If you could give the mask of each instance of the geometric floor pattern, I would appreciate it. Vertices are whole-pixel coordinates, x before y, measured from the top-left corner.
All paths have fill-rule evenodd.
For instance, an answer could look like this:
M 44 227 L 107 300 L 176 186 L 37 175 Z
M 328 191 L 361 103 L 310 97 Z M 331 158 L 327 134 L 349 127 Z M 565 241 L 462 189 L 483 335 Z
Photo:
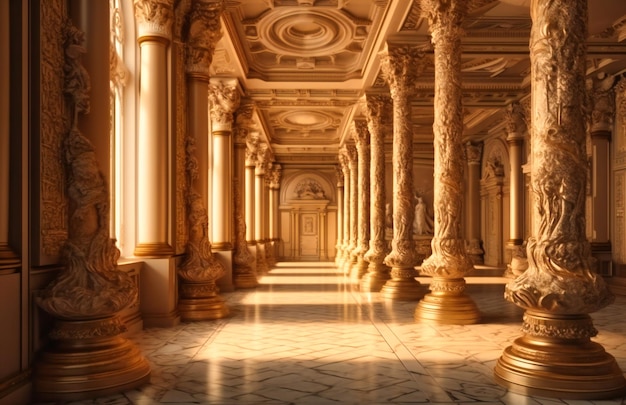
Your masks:
M 169 329 L 147 328 L 131 337 L 152 366 L 151 382 L 143 387 L 120 394 L 71 404 L 143 405 L 162 404 L 217 404 L 222 405 L 285 404 L 473 404 L 540 405 L 626 404 L 626 400 L 594 401 L 549 399 L 523 396 L 509 392 L 494 382 L 493 368 L 502 351 L 520 336 L 522 310 L 503 299 L 504 284 L 509 280 L 498 277 L 467 277 L 469 295 L 474 299 L 482 314 L 482 322 L 474 325 L 427 325 L 416 323 L 413 318 L 416 302 L 385 301 L 376 293 L 359 293 L 333 263 L 279 263 L 271 272 L 260 277 L 259 288 L 222 294 L 232 312 L 232 317 L 216 321 L 184 323 Z M 617 297 L 615 304 L 591 315 L 599 332 L 595 340 L 616 358 L 622 370 L 626 370 L 626 297 Z M 426 293 L 429 278 L 419 278 Z

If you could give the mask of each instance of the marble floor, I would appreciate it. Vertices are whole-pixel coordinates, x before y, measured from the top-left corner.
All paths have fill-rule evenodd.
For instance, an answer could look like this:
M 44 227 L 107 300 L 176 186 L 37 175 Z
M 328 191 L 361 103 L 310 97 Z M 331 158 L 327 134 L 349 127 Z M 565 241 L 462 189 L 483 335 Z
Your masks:
M 480 308 L 483 318 L 481 324 L 462 326 L 438 326 L 417 324 L 412 317 L 417 302 L 390 302 L 381 300 L 378 293 L 359 293 L 332 263 L 280 263 L 270 273 L 260 277 L 260 287 L 223 294 L 232 312 L 232 317 L 216 321 L 187 323 L 168 329 L 146 329 L 132 337 L 152 365 L 151 382 L 144 387 L 117 395 L 72 403 L 120 405 L 127 404 L 315 404 L 512 404 L 516 405 L 555 404 L 626 404 L 624 399 L 597 401 L 546 399 L 513 394 L 493 382 L 493 368 L 504 348 L 520 335 L 522 311 L 503 299 L 504 277 L 468 277 L 468 291 Z M 622 370 L 626 370 L 626 297 L 618 297 L 615 304 L 593 314 L 594 324 L 600 332 L 594 339 L 616 358 Z M 419 278 L 426 293 L 428 278 Z

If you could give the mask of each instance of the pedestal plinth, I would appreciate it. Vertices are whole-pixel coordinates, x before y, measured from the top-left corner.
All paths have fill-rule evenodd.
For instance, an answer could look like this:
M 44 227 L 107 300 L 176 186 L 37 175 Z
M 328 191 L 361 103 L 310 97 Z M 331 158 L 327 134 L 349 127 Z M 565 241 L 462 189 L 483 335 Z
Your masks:
M 466 284 L 464 279 L 449 279 L 434 277 L 430 287 L 431 292 L 425 295 L 423 299 L 419 302 L 414 313 L 416 321 L 424 323 L 465 325 L 478 323 L 480 319 L 480 312 L 472 299 L 464 293 Z
M 415 301 L 421 299 L 424 294 L 422 290 L 421 285 L 415 278 L 416 275 L 413 267 L 407 268 L 393 267 L 391 271 L 391 279 L 385 283 L 380 292 L 382 297 L 386 299 L 391 299 L 405 301 Z
M 180 286 L 180 296 L 178 304 L 178 309 L 181 315 L 182 321 L 194 321 L 218 319 L 228 316 L 230 312 L 223 299 L 217 293 L 217 288 L 214 282 L 208 283 L 198 283 L 182 282 Z
M 370 263 L 368 267 L 368 272 L 361 278 L 360 289 L 363 292 L 377 292 L 381 291 L 382 287 L 386 284 L 391 277 L 387 266 L 381 263 Z
M 520 394 L 572 399 L 606 399 L 620 397 L 626 394 L 626 381 L 613 356 L 607 353 L 600 344 L 590 341 L 589 337 L 597 333 L 588 315 L 554 315 L 527 310 L 524 317 L 523 336 L 516 339 L 512 345 L 505 349 L 494 370 L 496 381 L 510 390 Z
M 243 289 L 256 288 L 259 284 L 257 279 L 251 267 L 248 266 L 248 269 L 245 270 L 235 274 L 233 280 L 236 289 Z
M 72 401 L 114 394 L 138 387 L 148 382 L 150 375 L 150 368 L 147 362 L 134 344 L 120 335 L 125 329 L 118 316 L 94 320 L 72 321 L 67 320 L 57 321 L 54 329 L 50 336 L 52 341 L 48 348 L 43 351 L 35 367 L 34 376 L 35 395 L 38 401 L 48 402 L 53 401 Z

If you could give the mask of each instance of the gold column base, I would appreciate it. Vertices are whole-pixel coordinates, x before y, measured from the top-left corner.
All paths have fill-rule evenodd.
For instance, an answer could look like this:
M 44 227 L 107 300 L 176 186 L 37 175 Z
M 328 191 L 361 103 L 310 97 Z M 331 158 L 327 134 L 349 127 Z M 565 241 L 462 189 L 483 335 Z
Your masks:
M 352 266 L 351 271 L 351 277 L 358 283 L 368 272 L 369 263 L 361 256 L 358 256 L 356 264 Z
M 177 307 L 183 321 L 192 321 L 211 320 L 223 318 L 228 316 L 230 312 L 223 299 L 217 293 L 217 288 L 214 282 L 208 283 L 186 283 L 184 282 L 180 284 L 180 296 Z
M 52 343 L 48 349 L 44 350 L 35 366 L 34 375 L 34 389 L 37 400 L 43 402 L 59 402 L 80 400 L 115 394 L 141 386 L 149 381 L 150 367 L 138 348 L 130 341 L 120 336 L 125 329 L 117 316 L 103 319 L 82 321 L 57 321 L 55 328 L 51 334 Z
M 607 353 L 600 344 L 590 341 L 589 337 L 594 336 L 596 332 L 589 315 L 553 315 L 526 310 L 523 329 L 525 335 L 515 340 L 512 346 L 506 348 L 497 363 L 494 372 L 496 382 L 514 392 L 522 394 L 567 399 L 607 399 L 620 397 L 626 394 L 626 381 L 613 356 Z
M 344 262 L 342 268 L 344 276 L 349 277 L 350 277 L 353 268 L 356 267 L 357 263 L 356 257 L 353 258 L 350 254 Z
M 380 292 L 382 297 L 386 299 L 405 301 L 414 301 L 422 298 L 424 294 L 422 290 L 421 285 L 415 278 L 415 271 L 412 267 L 408 268 L 398 268 L 394 267 L 391 271 L 391 279 L 384 284 Z
M 173 248 L 169 244 L 165 243 L 140 243 L 136 245 L 134 251 L 134 255 L 137 256 L 149 258 L 155 258 L 170 257 L 175 253 Z
M 360 289 L 363 292 L 380 292 L 382 288 L 388 280 L 392 279 L 391 278 L 388 267 L 383 264 L 379 263 L 370 263 L 368 267 L 368 273 L 361 278 Z
M 241 289 L 256 288 L 259 284 L 256 276 L 252 272 L 249 266 L 246 270 L 240 273 L 236 273 L 234 276 L 233 281 L 235 288 Z
M 430 286 L 431 292 L 425 295 L 422 301 L 419 302 L 414 313 L 415 320 L 422 323 L 465 325 L 478 323 L 481 317 L 479 309 L 471 298 L 464 293 L 465 287 L 465 279 L 450 279 L 434 278 Z

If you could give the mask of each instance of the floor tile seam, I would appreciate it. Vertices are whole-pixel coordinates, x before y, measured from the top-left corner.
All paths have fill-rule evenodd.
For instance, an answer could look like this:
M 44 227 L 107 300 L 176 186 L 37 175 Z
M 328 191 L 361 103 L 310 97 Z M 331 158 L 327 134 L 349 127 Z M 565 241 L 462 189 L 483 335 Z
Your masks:
M 376 311 L 375 308 L 368 305 L 364 305 L 358 291 L 352 291 L 352 297 L 358 306 L 367 313 L 370 320 L 376 329 L 400 362 L 415 383 L 419 385 L 418 375 L 427 376 L 433 383 L 433 387 L 436 386 L 439 393 L 449 397 L 447 392 L 437 381 L 437 380 L 415 356 L 413 353 L 393 330 Z M 416 369 L 422 370 L 420 372 L 412 371 Z M 418 367 L 413 367 L 409 362 Z M 424 391 L 427 395 L 429 391 Z M 410 360 L 404 360 L 408 357 Z M 407 356 L 402 356 L 403 353 Z

